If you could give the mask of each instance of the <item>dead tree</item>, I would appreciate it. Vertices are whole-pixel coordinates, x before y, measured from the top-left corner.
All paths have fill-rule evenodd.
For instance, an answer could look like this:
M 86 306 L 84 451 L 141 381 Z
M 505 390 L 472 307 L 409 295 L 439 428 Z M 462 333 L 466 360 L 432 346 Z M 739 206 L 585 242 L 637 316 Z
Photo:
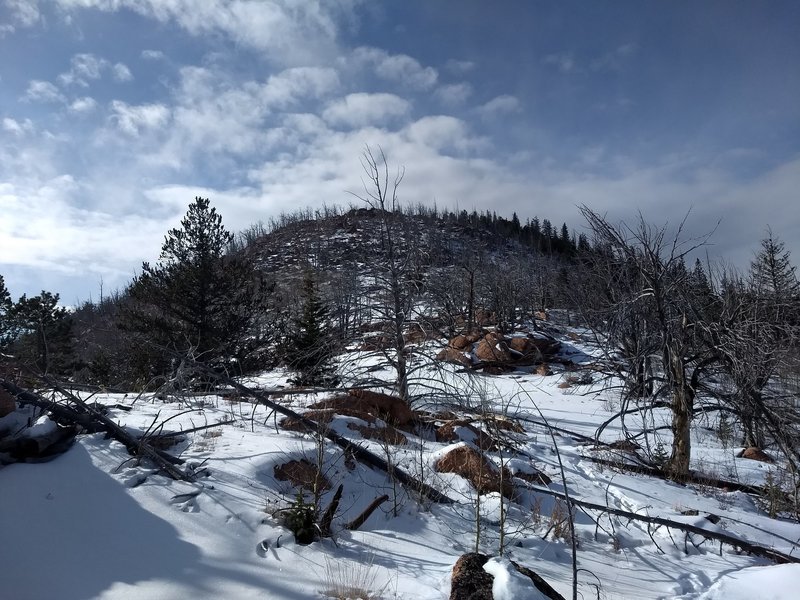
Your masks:
M 637 284 L 631 287 L 614 302 L 607 305 L 606 309 L 612 323 L 617 316 L 633 311 L 640 316 L 640 325 L 644 326 L 643 334 L 648 337 L 648 357 L 661 368 L 653 381 L 657 384 L 652 397 L 665 396 L 669 398 L 671 411 L 672 449 L 666 468 L 673 478 L 680 479 L 689 473 L 691 450 L 690 424 L 692 420 L 698 380 L 707 363 L 704 357 L 698 354 L 694 330 L 696 325 L 693 314 L 686 302 L 686 286 L 688 275 L 684 262 L 686 255 L 704 244 L 709 236 L 687 241 L 682 238 L 683 221 L 673 236 L 668 236 L 667 227 L 656 228 L 646 223 L 641 216 L 636 226 L 632 228 L 625 225 L 613 226 L 605 218 L 584 206 L 581 210 L 599 245 L 605 249 L 608 260 L 630 268 Z
M 398 194 L 398 190 L 404 176 L 404 169 L 399 168 L 391 178 L 388 161 L 382 149 L 378 149 L 377 156 L 368 145 L 360 157 L 366 180 L 363 181 L 363 192 L 352 194 L 367 205 L 376 215 L 378 244 L 375 252 L 366 258 L 370 267 L 368 271 L 374 283 L 375 303 L 372 307 L 377 317 L 387 325 L 388 344 L 384 344 L 383 353 L 397 376 L 396 386 L 399 396 L 409 402 L 409 381 L 408 377 L 409 355 L 404 332 L 421 284 L 416 274 L 419 246 L 413 243 L 412 236 L 407 227 L 409 220 L 402 214 Z

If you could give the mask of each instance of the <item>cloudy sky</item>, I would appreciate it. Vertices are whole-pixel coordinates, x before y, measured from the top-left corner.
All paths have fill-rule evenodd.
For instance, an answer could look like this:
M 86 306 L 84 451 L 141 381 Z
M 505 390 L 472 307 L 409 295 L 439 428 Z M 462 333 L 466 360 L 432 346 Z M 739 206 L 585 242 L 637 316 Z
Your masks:
M 800 5 L 797 1 L 644 1 L 548 2 L 297 0 L 6 0 L 0 6 L 0 270 L 14 296 L 46 289 L 59 292 L 66 304 L 98 296 L 101 279 L 107 292 L 126 283 L 143 261 L 156 259 L 166 231 L 176 224 L 195 195 L 210 196 L 231 231 L 295 208 L 350 203 L 360 184 L 359 154 L 366 144 L 383 146 L 391 163 L 407 170 L 400 194 L 404 203 L 432 203 L 452 209 L 491 209 L 502 215 L 545 218 L 581 230 L 577 207 L 583 203 L 615 219 L 635 219 L 638 211 L 654 223 L 677 222 L 691 209 L 690 234 L 706 232 L 722 219 L 709 251 L 745 266 L 769 224 L 800 260 Z

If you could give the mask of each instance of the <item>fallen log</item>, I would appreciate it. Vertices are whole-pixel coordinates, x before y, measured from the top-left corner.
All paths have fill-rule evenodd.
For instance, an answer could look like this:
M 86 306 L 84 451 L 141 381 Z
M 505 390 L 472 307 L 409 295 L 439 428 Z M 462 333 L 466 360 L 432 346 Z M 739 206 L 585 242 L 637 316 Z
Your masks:
M 702 485 L 763 496 L 768 492 L 765 487 L 712 477 L 701 473 L 691 472 L 680 482 Z M 645 463 L 643 459 L 634 455 L 625 455 L 640 461 L 636 463 L 615 461 L 583 454 L 582 458 L 595 463 L 636 473 L 663 479 L 669 479 L 668 475 L 658 468 Z M 614 450 L 613 444 L 601 441 L 593 437 L 548 424 L 543 421 L 518 415 L 513 415 L 517 420 L 541 426 L 588 444 Z
M 731 491 L 739 491 L 763 497 L 767 492 L 766 488 L 759 486 L 721 479 L 692 471 L 682 478 L 680 483 L 689 483 L 697 485 L 703 485 Z M 581 454 L 583 458 L 595 463 L 613 468 L 662 479 L 670 479 L 669 474 L 658 468 L 612 460 Z
M 431 501 L 442 504 L 451 504 L 455 502 L 446 495 L 395 466 L 390 467 L 386 460 L 320 424 L 294 411 L 272 401 L 263 393 L 249 388 L 225 375 L 217 373 L 197 363 L 196 367 L 215 377 L 221 382 L 252 398 L 278 413 L 296 420 L 313 431 L 320 431 L 322 435 L 347 452 L 362 463 L 387 473 L 391 471 L 394 477 L 402 484 Z
M 156 450 L 146 442 L 135 437 L 97 410 L 49 378 L 41 377 L 42 381 L 64 396 L 75 408 L 63 405 L 43 398 L 4 379 L 0 379 L 0 384 L 20 402 L 35 405 L 49 411 L 58 419 L 64 419 L 85 428 L 89 432 L 105 431 L 108 435 L 123 444 L 129 453 L 149 459 L 174 480 L 191 481 L 192 477 L 175 466 L 183 461 L 164 452 Z
M 76 426 L 66 427 L 59 426 L 44 434 L 35 436 L 21 435 L 0 440 L 0 454 L 4 455 L 0 460 L 1 464 L 9 464 L 15 462 L 43 462 L 51 460 L 68 449 L 74 442 L 75 437 L 80 428 Z
M 389 495 L 384 495 L 377 498 L 360 514 L 355 519 L 344 525 L 345 529 L 353 531 L 359 529 L 369 517 L 378 507 L 389 499 Z
M 701 527 L 660 517 L 645 515 L 569 497 L 569 499 L 564 493 L 539 486 L 532 486 L 532 491 L 559 498 L 581 508 L 619 516 L 629 520 L 661 525 L 666 527 L 700 535 L 731 546 L 737 550 L 774 561 L 779 564 L 790 563 L 800 563 L 800 558 L 723 533 L 707 530 Z

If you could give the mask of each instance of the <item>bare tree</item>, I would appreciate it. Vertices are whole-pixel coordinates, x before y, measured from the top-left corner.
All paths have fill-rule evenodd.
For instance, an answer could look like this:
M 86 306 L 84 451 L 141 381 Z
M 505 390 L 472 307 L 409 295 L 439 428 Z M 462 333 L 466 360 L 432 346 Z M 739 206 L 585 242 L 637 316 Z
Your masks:
M 762 241 L 762 248 L 751 265 L 747 278 L 728 272 L 722 273 L 718 287 L 715 318 L 709 320 L 703 331 L 708 346 L 717 359 L 723 384 L 714 394 L 738 419 L 742 426 L 745 445 L 764 448 L 770 440 L 777 444 L 795 473 L 800 467 L 800 453 L 797 449 L 800 438 L 800 414 L 795 401 L 791 381 L 797 370 L 797 348 L 799 329 L 797 319 L 798 295 L 800 291 L 788 253 L 771 234 Z
M 404 176 L 404 169 L 399 167 L 392 177 L 384 150 L 378 148 L 377 154 L 368 145 L 360 157 L 365 176 L 362 193 L 352 193 L 376 213 L 378 232 L 378 246 L 368 258 L 368 272 L 374 284 L 377 301 L 372 307 L 378 318 L 386 323 L 388 340 L 384 354 L 397 375 L 396 387 L 399 397 L 409 402 L 409 354 L 405 337 L 405 326 L 420 290 L 417 266 L 419 247 L 413 243 L 412 237 L 407 230 L 407 220 L 401 212 L 398 191 Z
M 625 225 L 613 226 L 604 217 L 584 206 L 581 211 L 600 245 L 606 247 L 607 257 L 614 265 L 631 269 L 636 284 L 626 290 L 606 306 L 612 322 L 625 323 L 632 317 L 642 326 L 641 331 L 632 330 L 619 338 L 635 333 L 646 340 L 646 355 L 661 368 L 653 381 L 659 385 L 653 391 L 654 399 L 660 396 L 666 397 L 671 411 L 672 451 L 665 467 L 672 477 L 680 480 L 689 473 L 691 450 L 690 427 L 700 375 L 708 363 L 697 351 L 694 316 L 686 301 L 686 289 L 688 274 L 684 262 L 686 255 L 704 244 L 709 236 L 689 241 L 683 240 L 683 221 L 673 236 L 668 236 L 667 226 L 656 228 L 647 224 L 641 216 L 636 226 L 632 228 Z M 637 348 L 635 352 L 638 361 L 642 354 Z

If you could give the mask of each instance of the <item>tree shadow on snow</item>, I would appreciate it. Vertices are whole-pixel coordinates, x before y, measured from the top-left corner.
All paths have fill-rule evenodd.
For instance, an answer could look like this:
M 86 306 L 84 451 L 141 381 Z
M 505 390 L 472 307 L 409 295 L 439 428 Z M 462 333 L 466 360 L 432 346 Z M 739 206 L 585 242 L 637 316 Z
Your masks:
M 114 478 L 94 466 L 86 448 L 77 443 L 71 450 L 54 461 L 42 464 L 14 464 L 0 471 L 0 520 L 3 542 L 0 546 L 0 564 L 2 568 L 2 593 L 17 599 L 56 598 L 63 600 L 82 600 L 97 596 L 116 582 L 131 584 L 151 579 L 192 580 L 191 574 L 199 565 L 200 553 L 196 547 L 180 539 L 174 526 L 143 509 Z

